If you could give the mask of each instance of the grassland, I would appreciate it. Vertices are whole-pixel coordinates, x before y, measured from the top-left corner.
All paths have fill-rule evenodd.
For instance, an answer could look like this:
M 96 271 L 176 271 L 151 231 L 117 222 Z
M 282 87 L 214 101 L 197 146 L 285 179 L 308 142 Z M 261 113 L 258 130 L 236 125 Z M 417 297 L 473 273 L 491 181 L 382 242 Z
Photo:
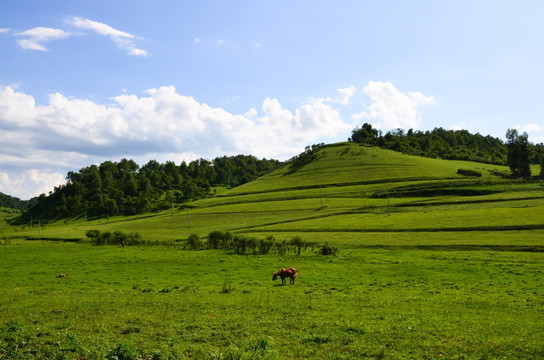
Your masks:
M 295 171 L 286 167 L 253 182 L 171 211 L 128 217 L 86 219 L 79 214 L 63 221 L 13 227 L 0 215 L 0 358 L 136 359 L 141 358 L 248 359 L 367 359 L 426 358 L 463 359 L 504 358 L 532 359 L 544 357 L 543 267 L 544 263 L 544 190 L 542 180 L 514 180 L 503 178 L 506 167 L 482 164 L 415 157 L 355 144 L 338 144 L 325 147 L 315 161 Z M 318 245 L 327 241 L 340 249 L 337 256 L 323 256 L 309 248 L 301 254 L 237 255 L 221 250 L 183 251 L 184 240 L 193 233 L 204 237 L 214 229 L 263 238 L 271 234 L 281 241 L 298 235 Z M 170 246 L 91 246 L 84 237 L 87 230 L 139 232 L 145 240 L 166 242 Z M 295 266 L 301 271 L 296 286 L 279 286 L 271 281 L 271 273 L 281 266 Z M 459 168 L 479 171 L 481 179 L 456 175 Z

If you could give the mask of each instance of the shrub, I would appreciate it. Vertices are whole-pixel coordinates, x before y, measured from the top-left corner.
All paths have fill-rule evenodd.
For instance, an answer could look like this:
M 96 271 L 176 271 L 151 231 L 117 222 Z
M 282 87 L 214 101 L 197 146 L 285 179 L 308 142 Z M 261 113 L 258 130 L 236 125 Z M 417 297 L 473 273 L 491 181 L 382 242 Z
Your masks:
M 187 242 L 188 245 L 191 249 L 198 250 L 202 247 L 202 242 L 199 236 L 195 234 L 191 234 L 188 239 Z
M 99 242 L 100 235 L 101 235 L 99 230 L 98 230 L 92 229 L 94 230 L 88 230 L 86 233 L 86 235 L 89 239 L 90 237 L 91 242 L 96 245 L 100 245 Z
M 224 234 L 220 231 L 213 231 L 209 234 L 208 241 L 208 248 L 214 249 L 218 249 L 220 247 Z
M 265 239 L 261 239 L 259 242 L 259 253 L 264 255 L 269 253 L 275 243 L 275 239 L 274 236 L 270 235 Z
M 90 239 L 92 244 L 97 245 L 120 245 L 124 240 L 125 244 L 136 245 L 142 244 L 143 242 L 139 233 L 137 232 L 132 232 L 128 234 L 128 235 L 120 231 L 116 231 L 112 233 L 108 231 L 102 233 L 98 230 L 93 229 L 86 232 L 86 236 Z
M 321 248 L 320 251 L 322 255 L 336 255 L 337 251 L 337 248 L 333 246 L 330 246 L 328 242 L 325 242 Z
M 128 235 L 120 231 L 114 231 L 112 235 L 112 244 L 119 245 L 124 242 L 126 244 L 128 237 Z
M 248 238 L 242 235 L 235 235 L 233 241 L 233 248 L 236 254 L 245 254 L 246 248 L 248 244 Z
M 277 252 L 281 255 L 285 254 L 288 250 L 287 241 L 285 240 L 282 242 L 277 242 L 276 245 L 275 243 Z
M 298 255 L 300 255 L 301 251 L 302 248 L 307 246 L 307 242 L 302 239 L 303 238 L 297 235 L 290 240 L 289 245 L 293 245 L 296 250 Z

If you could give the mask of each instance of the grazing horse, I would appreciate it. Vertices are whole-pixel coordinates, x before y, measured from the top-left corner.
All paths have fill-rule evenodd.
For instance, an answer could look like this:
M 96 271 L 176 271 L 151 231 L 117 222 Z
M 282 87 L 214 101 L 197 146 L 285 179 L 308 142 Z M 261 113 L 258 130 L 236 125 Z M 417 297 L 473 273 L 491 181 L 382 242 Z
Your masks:
M 298 275 L 298 271 L 296 268 L 292 267 L 287 269 L 283 268 L 282 268 L 274 273 L 273 274 L 273 280 L 276 280 L 277 277 L 280 276 L 282 280 L 282 285 L 286 285 L 286 281 L 285 278 L 289 277 L 290 279 L 290 284 L 295 284 L 295 279 Z

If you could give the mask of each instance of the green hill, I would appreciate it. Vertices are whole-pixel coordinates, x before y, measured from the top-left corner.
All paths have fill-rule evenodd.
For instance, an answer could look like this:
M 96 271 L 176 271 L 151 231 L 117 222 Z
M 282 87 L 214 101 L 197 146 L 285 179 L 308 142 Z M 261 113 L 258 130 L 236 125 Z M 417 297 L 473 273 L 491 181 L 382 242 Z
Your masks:
M 310 160 L 302 163 L 294 161 L 273 172 L 233 189 L 171 209 L 132 216 L 99 217 L 86 219 L 80 215 L 54 222 L 43 221 L 40 235 L 34 218 L 34 228 L 29 228 L 30 224 L 4 229 L 5 234 L 17 230 L 13 235 L 20 237 L 39 237 L 67 239 L 84 239 L 87 230 L 137 232 L 145 239 L 163 241 L 186 239 L 193 233 L 205 238 L 213 230 L 226 231 L 261 238 L 272 235 L 279 239 L 288 239 L 300 234 L 307 241 L 321 243 L 326 241 L 348 247 L 369 246 L 422 246 L 426 245 L 465 246 L 477 243 L 498 246 L 541 246 L 539 242 L 544 231 L 544 198 L 542 179 L 517 180 L 504 178 L 509 169 L 504 166 L 461 161 L 443 160 L 406 155 L 398 152 L 352 143 L 340 143 L 315 148 Z M 480 177 L 457 174 L 459 169 L 467 171 Z

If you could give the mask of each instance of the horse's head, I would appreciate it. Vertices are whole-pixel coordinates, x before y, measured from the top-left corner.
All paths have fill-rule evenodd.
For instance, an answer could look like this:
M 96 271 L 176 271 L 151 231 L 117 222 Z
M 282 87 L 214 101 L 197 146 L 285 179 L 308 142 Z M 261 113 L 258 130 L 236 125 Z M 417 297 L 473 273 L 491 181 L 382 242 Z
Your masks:
M 274 273 L 273 274 L 273 281 L 276 280 L 276 279 L 278 275 L 278 273 L 276 272 Z

